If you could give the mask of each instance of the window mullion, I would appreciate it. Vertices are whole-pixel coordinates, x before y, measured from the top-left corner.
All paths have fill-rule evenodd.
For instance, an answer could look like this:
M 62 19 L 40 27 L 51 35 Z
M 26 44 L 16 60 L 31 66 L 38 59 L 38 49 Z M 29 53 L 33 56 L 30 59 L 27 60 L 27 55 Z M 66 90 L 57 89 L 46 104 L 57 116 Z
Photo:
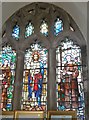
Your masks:
M 56 110 L 57 108 L 56 95 L 56 49 L 52 48 L 49 49 L 48 60 L 48 84 L 47 88 L 48 86 L 47 90 L 47 94 L 49 94 L 47 96 L 48 104 L 47 108 L 48 106 L 48 110 Z
M 85 109 L 86 107 L 85 112 L 85 117 L 87 120 L 89 112 L 89 106 L 88 108 L 89 104 L 88 102 L 89 100 L 89 86 L 88 88 L 89 83 L 88 85 L 89 81 L 87 81 L 87 78 L 89 78 L 88 75 L 88 71 L 87 67 L 88 69 L 87 64 L 88 66 L 87 62 L 88 64 L 87 59 L 84 59 L 88 57 L 86 51 L 86 46 L 82 46 L 81 51 L 81 53 L 82 57 L 81 55 L 82 59 L 81 57 L 83 67 L 82 68 L 83 73 L 82 74 L 83 78 L 84 92 L 84 98 L 85 102 L 84 100 L 85 104 Z
M 13 110 L 20 110 L 21 108 L 21 103 L 20 103 L 22 95 L 21 92 L 22 94 L 22 89 L 23 77 L 24 63 L 24 52 L 20 51 L 18 51 L 17 56 L 16 70 L 16 74 L 15 85 L 14 97 L 13 102 Z

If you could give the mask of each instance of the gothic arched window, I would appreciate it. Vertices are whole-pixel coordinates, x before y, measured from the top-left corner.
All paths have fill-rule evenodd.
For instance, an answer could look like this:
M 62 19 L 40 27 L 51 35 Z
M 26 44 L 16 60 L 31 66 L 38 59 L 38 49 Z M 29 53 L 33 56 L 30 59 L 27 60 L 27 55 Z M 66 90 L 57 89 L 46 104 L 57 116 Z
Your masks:
M 86 55 L 87 57 L 86 50 L 86 43 L 77 25 L 72 18 L 67 12 L 60 8 L 54 5 L 47 3 L 33 3 L 24 7 L 19 10 L 7 20 L 5 27 L 7 27 L 3 30 L 2 39 L 2 46 L 8 43 L 17 51 L 15 51 L 9 46 L 3 47 L 2 51 L 0 55 L 4 59 L 0 60 L 1 69 L 3 74 L 0 76 L 3 83 L 3 90 L 2 95 L 7 97 L 2 97 L 3 101 L 1 105 L 3 105 L 3 110 L 42 110 L 61 110 L 63 111 L 68 110 L 72 110 L 77 111 L 77 115 L 79 120 L 84 120 L 87 115 L 85 107 L 87 102 L 86 95 L 87 90 L 85 85 L 87 77 L 87 62 Z M 3 68 L 6 63 L 8 64 L 8 68 Z M 6 84 L 9 80 L 9 86 Z M 16 65 L 16 72 L 15 69 L 15 63 Z M 11 102 L 13 98 L 13 103 Z

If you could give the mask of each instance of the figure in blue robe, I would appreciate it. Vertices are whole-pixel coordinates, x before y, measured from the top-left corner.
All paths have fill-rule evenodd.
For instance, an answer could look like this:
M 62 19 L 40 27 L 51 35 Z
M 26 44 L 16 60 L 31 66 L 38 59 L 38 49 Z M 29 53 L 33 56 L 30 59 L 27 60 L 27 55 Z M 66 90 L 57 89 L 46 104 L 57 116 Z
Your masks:
M 32 78 L 29 74 L 28 77 L 28 99 L 32 98 Z

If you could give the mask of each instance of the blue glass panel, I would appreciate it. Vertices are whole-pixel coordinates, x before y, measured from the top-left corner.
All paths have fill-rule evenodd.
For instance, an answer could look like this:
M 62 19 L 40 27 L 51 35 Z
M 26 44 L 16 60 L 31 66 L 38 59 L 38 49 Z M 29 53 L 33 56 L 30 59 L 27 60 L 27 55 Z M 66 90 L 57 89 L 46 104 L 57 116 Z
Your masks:
M 62 19 L 61 21 L 58 17 L 54 25 L 54 33 L 56 36 L 63 30 L 63 26 Z
M 19 39 L 20 35 L 20 29 L 19 25 L 15 25 L 12 32 L 12 37 L 16 39 L 17 41 Z

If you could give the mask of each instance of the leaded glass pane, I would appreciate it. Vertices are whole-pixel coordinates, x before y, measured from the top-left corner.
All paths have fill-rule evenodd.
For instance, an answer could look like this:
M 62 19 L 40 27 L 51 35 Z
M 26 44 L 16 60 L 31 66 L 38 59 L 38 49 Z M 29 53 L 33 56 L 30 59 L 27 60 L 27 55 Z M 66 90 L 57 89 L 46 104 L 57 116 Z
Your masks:
M 40 31 L 43 35 L 48 36 L 48 27 L 47 22 L 43 20 L 41 26 L 40 27 Z
M 57 62 L 56 73 L 57 86 L 56 84 L 57 94 L 57 106 L 58 110 L 77 110 L 77 112 L 78 120 L 84 120 L 85 116 L 85 111 L 84 94 L 84 89 L 82 75 L 82 70 L 81 55 L 81 51 L 80 47 L 74 44 L 72 40 L 69 40 L 67 37 L 66 40 L 63 41 L 57 49 L 56 52 L 56 58 Z
M 32 23 L 31 22 L 26 26 L 25 37 L 26 38 L 30 36 L 34 33 L 34 27 Z
M 57 36 L 62 30 L 63 32 L 63 23 L 61 19 L 59 18 L 57 18 L 54 25 L 54 35 L 56 35 Z
M 32 110 L 30 111 L 39 110 L 46 110 L 47 108 L 47 73 L 48 75 L 47 69 L 48 65 L 47 60 L 48 53 L 47 49 L 43 48 L 38 44 L 32 44 L 30 47 L 30 49 L 27 49 L 25 55 L 24 65 L 23 80 L 23 85 L 22 98 L 22 102 L 21 109 L 24 110 Z
M 2 71 L 2 73 L 0 73 L 0 89 L 2 85 L 2 94 L 0 108 L 4 111 L 8 111 L 12 110 L 12 103 L 13 95 L 14 87 L 15 73 L 16 63 L 15 65 L 16 61 L 16 51 L 14 50 L 12 50 L 11 46 L 7 45 L 1 49 L 3 50 L 1 51 L 0 52 L 0 68 Z
M 16 24 L 13 28 L 12 35 L 12 37 L 16 39 L 17 41 L 19 39 L 20 35 L 20 29 L 19 25 Z
M 74 31 L 74 29 L 71 25 L 70 27 L 70 30 L 73 31 Z

